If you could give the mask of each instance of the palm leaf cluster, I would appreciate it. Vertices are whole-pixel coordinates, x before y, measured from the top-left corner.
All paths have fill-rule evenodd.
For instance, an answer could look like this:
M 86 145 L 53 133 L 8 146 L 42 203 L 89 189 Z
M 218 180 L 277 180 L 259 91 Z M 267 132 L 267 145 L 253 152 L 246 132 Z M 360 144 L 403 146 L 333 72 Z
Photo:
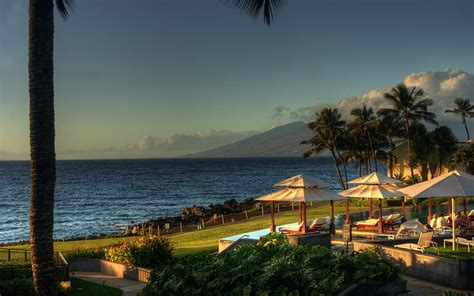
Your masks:
M 452 113 L 456 114 L 460 116 L 462 120 L 462 124 L 464 125 L 467 136 L 467 140 L 470 141 L 471 139 L 469 130 L 467 124 L 467 119 L 469 118 L 473 118 L 474 116 L 474 105 L 471 105 L 470 100 L 471 99 L 457 98 L 454 100 L 455 106 L 453 109 L 448 109 L 444 111 L 447 113 Z
M 233 5 L 241 9 L 251 16 L 255 18 L 259 16 L 263 11 L 264 21 L 267 25 L 270 25 L 273 19 L 273 15 L 275 10 L 282 6 L 286 2 L 283 0 L 230 0 Z

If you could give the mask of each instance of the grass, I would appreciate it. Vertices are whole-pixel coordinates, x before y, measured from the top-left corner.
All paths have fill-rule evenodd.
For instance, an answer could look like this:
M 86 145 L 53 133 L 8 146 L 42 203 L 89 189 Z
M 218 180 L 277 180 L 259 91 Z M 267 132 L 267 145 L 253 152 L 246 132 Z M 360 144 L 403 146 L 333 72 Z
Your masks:
M 71 288 L 72 286 L 71 293 L 68 295 L 75 296 L 119 296 L 123 294 L 123 291 L 117 288 L 110 287 L 90 282 L 75 278 L 71 278 Z
M 439 256 L 451 259 L 462 259 L 460 258 L 467 259 L 474 259 L 474 250 L 468 253 L 467 246 L 459 246 L 459 251 L 454 251 L 452 250 L 452 246 L 448 246 L 445 248 L 441 246 L 441 247 L 437 248 L 439 249 Z M 437 255 L 436 251 L 435 251 L 431 249 L 427 252 L 433 255 Z
M 218 239 L 225 237 L 262 229 L 269 227 L 270 219 L 270 215 L 255 217 L 250 219 L 207 228 L 190 232 L 175 234 L 168 236 L 175 246 L 174 255 L 181 256 L 202 251 L 217 250 Z M 98 248 L 111 246 L 127 240 L 133 239 L 133 237 L 109 237 L 107 238 L 58 242 L 54 243 L 55 251 L 65 253 L 80 249 Z M 275 219 L 277 225 L 287 224 L 297 221 L 298 211 L 295 211 L 276 214 Z M 319 207 L 312 207 L 307 209 L 307 215 L 309 219 L 314 218 L 328 216 L 329 212 L 329 205 Z M 24 244 L 23 245 L 5 246 L 1 248 L 29 249 L 30 245 Z M 335 207 L 336 214 L 344 212 L 344 207 Z M 352 211 L 360 209 L 352 207 Z

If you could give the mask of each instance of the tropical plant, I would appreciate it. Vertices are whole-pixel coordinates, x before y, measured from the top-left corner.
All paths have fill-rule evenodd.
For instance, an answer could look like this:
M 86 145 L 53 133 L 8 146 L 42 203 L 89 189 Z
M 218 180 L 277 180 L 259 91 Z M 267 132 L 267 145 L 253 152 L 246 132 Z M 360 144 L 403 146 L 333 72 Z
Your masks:
M 470 144 L 467 146 L 461 146 L 452 156 L 450 161 L 454 169 L 460 169 L 462 168 L 466 170 L 466 172 L 471 173 L 469 174 L 474 174 L 474 144 Z
M 379 115 L 384 117 L 388 116 L 393 118 L 395 122 L 402 122 L 404 126 L 405 137 L 408 143 L 408 155 L 409 159 L 412 159 L 412 139 L 410 135 L 410 127 L 415 123 L 419 123 L 423 121 L 436 125 L 437 125 L 436 116 L 434 113 L 427 111 L 429 106 L 433 105 L 433 101 L 425 97 L 424 91 L 420 88 L 414 87 L 409 87 L 402 83 L 400 83 L 391 89 L 390 92 L 384 94 L 384 98 L 392 105 L 388 108 L 383 108 L 378 111 Z M 414 179 L 414 172 L 412 167 L 410 165 L 411 174 L 411 178 Z
M 345 287 L 353 283 L 368 283 L 376 285 L 380 285 L 397 279 L 400 269 L 393 263 L 387 259 L 381 258 L 374 250 L 367 250 L 350 255 L 342 251 L 332 251 L 328 248 L 320 246 L 310 247 L 293 247 L 286 243 L 271 243 L 283 239 L 275 236 L 255 245 L 244 245 L 232 252 L 215 256 L 201 254 L 178 260 L 171 265 L 153 272 L 148 285 L 143 291 L 143 295 L 318 295 L 336 295 Z
M 461 117 L 463 125 L 464 125 L 467 136 L 467 140 L 470 141 L 471 139 L 466 119 L 474 117 L 474 105 L 470 105 L 470 99 L 458 98 L 456 98 L 454 102 L 455 103 L 455 107 L 453 109 L 449 109 L 445 110 L 445 113 L 453 113 L 458 115 Z
M 240 8 L 246 12 L 251 16 L 255 18 L 259 16 L 263 10 L 264 22 L 268 25 L 270 25 L 273 19 L 274 10 L 282 6 L 285 2 L 285 0 L 228 0 L 236 6 Z
M 173 246 L 169 240 L 161 236 L 152 236 L 150 237 L 142 237 L 124 242 L 117 246 L 112 247 L 105 250 L 105 259 L 117 263 L 125 263 L 141 267 L 155 267 L 168 264 L 172 259 L 172 254 Z
M 338 179 L 342 190 L 346 189 L 346 185 L 342 177 L 339 166 L 341 163 L 341 159 L 338 155 L 337 139 L 344 132 L 345 121 L 341 121 L 341 115 L 337 109 L 329 108 L 325 108 L 315 114 L 315 121 L 308 123 L 308 127 L 315 133 L 311 139 L 303 141 L 301 144 L 311 145 L 310 150 L 306 151 L 304 155 L 306 157 L 313 155 L 317 155 L 326 150 L 330 152 L 332 156 L 334 165 Z
M 395 118 L 396 117 L 388 115 L 386 116 L 378 116 L 378 123 L 379 121 L 378 132 L 386 137 L 386 141 L 392 151 L 396 148 L 396 139 L 403 138 L 403 123 Z M 395 156 L 391 153 L 387 153 L 389 163 L 388 164 L 388 168 L 390 176 L 393 177 L 393 170 L 394 162 L 396 161 Z
M 365 104 L 362 108 L 356 108 L 351 111 L 351 115 L 355 117 L 353 124 L 353 129 L 358 129 L 361 134 L 366 134 L 371 154 L 374 161 L 375 172 L 378 172 L 377 165 L 377 156 L 374 149 L 374 145 L 373 140 L 371 135 L 373 134 L 375 129 L 378 124 L 377 118 L 375 117 L 374 112 L 372 108 L 368 108 Z

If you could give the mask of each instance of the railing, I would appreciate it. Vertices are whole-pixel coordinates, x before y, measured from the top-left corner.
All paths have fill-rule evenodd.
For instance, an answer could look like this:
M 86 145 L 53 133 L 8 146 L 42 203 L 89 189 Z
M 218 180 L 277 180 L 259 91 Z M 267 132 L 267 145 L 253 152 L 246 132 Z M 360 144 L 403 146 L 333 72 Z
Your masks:
M 9 270 L 13 273 L 20 272 L 25 273 L 31 273 L 31 251 L 23 249 L 0 248 L 0 265 L 9 266 L 1 269 L 5 271 Z M 58 282 L 59 281 L 69 280 L 69 274 L 68 270 L 69 266 L 68 262 L 65 259 L 61 252 L 56 252 L 54 257 L 55 261 L 56 274 Z
M 201 219 L 200 223 L 173 225 L 169 224 L 167 229 L 166 224 L 161 223 L 158 227 L 149 227 L 137 226 L 135 230 L 131 232 L 132 234 L 149 235 L 151 234 L 156 235 L 166 235 L 184 232 L 190 232 L 214 226 L 227 224 L 250 219 L 255 217 L 259 217 L 268 215 L 272 212 L 270 207 L 263 204 L 257 209 L 225 215 L 215 215 L 207 220 Z M 283 204 L 277 203 L 275 206 L 275 213 L 280 213 L 285 212 L 296 211 L 299 209 L 297 203 L 293 204 Z M 314 202 L 314 207 L 321 204 L 320 202 Z M 308 203 L 306 207 L 312 207 L 313 203 Z

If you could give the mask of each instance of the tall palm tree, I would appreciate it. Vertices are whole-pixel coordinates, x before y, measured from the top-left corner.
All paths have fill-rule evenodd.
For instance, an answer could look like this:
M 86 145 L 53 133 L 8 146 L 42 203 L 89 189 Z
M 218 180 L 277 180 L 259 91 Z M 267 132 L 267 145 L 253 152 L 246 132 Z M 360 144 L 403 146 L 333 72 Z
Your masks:
M 344 129 L 345 122 L 341 120 L 341 115 L 337 109 L 327 108 L 323 108 L 320 113 L 316 113 L 316 117 L 315 121 L 308 123 L 308 127 L 315 133 L 311 139 L 302 142 L 302 144 L 307 144 L 311 145 L 311 149 L 305 152 L 304 156 L 307 157 L 320 154 L 323 151 L 327 150 L 331 153 L 339 182 L 342 190 L 346 189 L 345 181 L 344 183 L 339 166 L 341 162 L 337 154 L 337 139 Z
M 453 113 L 458 115 L 462 118 L 462 122 L 465 128 L 465 129 L 467 136 L 467 141 L 471 141 L 469 130 L 468 128 L 466 119 L 472 117 L 470 118 L 474 117 L 474 105 L 470 105 L 470 99 L 456 98 L 454 102 L 455 103 L 455 107 L 453 109 L 449 109 L 445 110 L 445 113 Z
M 56 287 L 53 242 L 54 196 L 56 177 L 54 110 L 54 68 L 53 63 L 54 41 L 54 7 L 53 0 L 30 0 L 29 5 L 29 60 L 28 64 L 29 80 L 30 114 L 30 141 L 31 177 L 30 231 L 33 279 L 36 295 L 56 295 Z M 68 15 L 68 8 L 72 5 L 72 0 L 56 0 L 56 8 L 65 19 Z
M 396 122 L 401 121 L 404 126 L 405 137 L 408 143 L 408 158 L 413 159 L 412 150 L 412 139 L 410 135 L 410 127 L 413 123 L 417 123 L 423 121 L 436 125 L 439 123 L 435 120 L 436 116 L 434 113 L 428 111 L 429 106 L 433 105 L 433 101 L 425 97 L 423 89 L 415 87 L 409 87 L 402 83 L 401 83 L 392 88 L 390 92 L 384 94 L 384 98 L 391 104 L 391 108 L 384 108 L 379 110 L 378 113 L 381 116 L 392 116 Z M 414 180 L 414 174 L 413 167 L 410 165 L 411 179 Z
M 377 157 L 375 153 L 373 142 L 371 134 L 371 130 L 377 125 L 377 119 L 374 115 L 374 112 L 372 108 L 368 108 L 365 104 L 362 108 L 356 108 L 351 111 L 351 115 L 355 117 L 354 125 L 360 129 L 367 137 L 372 158 L 374 159 L 375 171 L 376 172 L 378 171 L 377 166 Z
M 394 116 L 378 116 L 378 120 L 379 124 L 378 128 L 380 133 L 386 137 L 386 141 L 388 145 L 392 151 L 396 148 L 395 141 L 396 138 L 402 138 L 404 133 L 403 130 L 403 124 L 401 121 L 397 121 Z M 391 153 L 387 153 L 389 164 L 388 166 L 390 177 L 394 177 L 393 172 L 393 167 L 395 159 L 394 155 Z
M 311 139 L 302 142 L 302 144 L 310 144 L 311 146 L 310 150 L 306 151 L 303 156 L 307 157 L 318 154 L 327 149 L 331 154 L 338 179 L 342 190 L 347 188 L 346 184 L 343 179 L 338 165 L 344 161 L 339 152 L 338 139 L 343 133 L 346 122 L 341 120 L 341 115 L 337 109 L 329 108 L 324 108 L 318 113 L 316 113 L 316 118 L 314 122 L 308 123 L 308 127 L 315 133 Z M 350 223 L 349 216 L 349 201 L 346 201 L 345 207 L 346 209 L 346 218 L 345 222 L 346 224 Z

